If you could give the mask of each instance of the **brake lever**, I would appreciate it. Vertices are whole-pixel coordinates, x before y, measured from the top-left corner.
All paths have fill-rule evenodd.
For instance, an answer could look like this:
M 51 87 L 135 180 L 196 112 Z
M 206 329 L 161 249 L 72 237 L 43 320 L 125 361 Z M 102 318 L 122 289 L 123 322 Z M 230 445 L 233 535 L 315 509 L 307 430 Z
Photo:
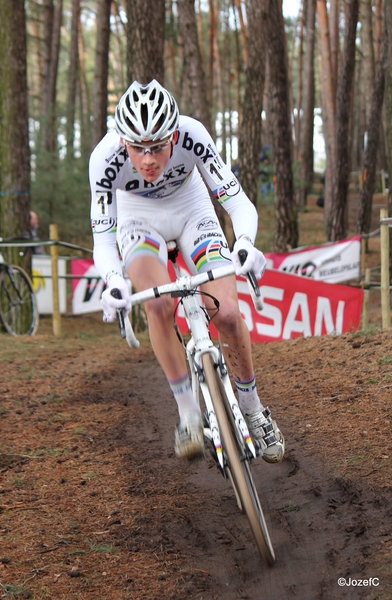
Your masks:
M 122 309 L 116 309 L 118 323 L 119 325 L 121 337 L 124 338 L 126 337 L 125 323 L 124 318 L 124 310 Z M 121 291 L 117 288 L 113 288 L 110 293 L 115 298 L 119 300 L 122 299 Z
M 263 306 L 261 298 L 261 292 L 258 283 L 257 279 L 252 269 L 245 275 L 253 291 L 253 298 L 254 304 L 257 310 L 260 311 L 263 309 Z M 245 263 L 248 253 L 245 249 L 238 250 L 238 254 L 241 265 Z

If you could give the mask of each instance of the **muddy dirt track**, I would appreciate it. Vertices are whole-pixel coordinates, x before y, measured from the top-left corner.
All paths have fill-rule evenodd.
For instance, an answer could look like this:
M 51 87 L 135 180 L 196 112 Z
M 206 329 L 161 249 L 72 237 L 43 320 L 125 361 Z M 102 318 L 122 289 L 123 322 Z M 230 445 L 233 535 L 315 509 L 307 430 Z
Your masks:
M 124 600 L 192 599 L 196 600 L 355 599 L 383 599 L 392 598 L 392 501 L 391 497 L 392 333 L 300 339 L 254 347 L 254 355 L 260 394 L 273 411 L 286 437 L 287 447 L 285 461 L 275 466 L 258 459 L 252 467 L 278 560 L 272 568 L 266 566 L 258 554 L 245 517 L 239 513 L 233 493 L 211 459 L 191 464 L 177 460 L 173 448 L 173 430 L 176 423 L 176 408 L 148 344 L 133 353 L 119 340 L 117 331 L 104 329 L 96 322 L 94 335 L 69 334 L 60 343 L 44 333 L 24 342 L 0 335 L 0 598 Z M 348 585 L 338 585 L 343 577 Z

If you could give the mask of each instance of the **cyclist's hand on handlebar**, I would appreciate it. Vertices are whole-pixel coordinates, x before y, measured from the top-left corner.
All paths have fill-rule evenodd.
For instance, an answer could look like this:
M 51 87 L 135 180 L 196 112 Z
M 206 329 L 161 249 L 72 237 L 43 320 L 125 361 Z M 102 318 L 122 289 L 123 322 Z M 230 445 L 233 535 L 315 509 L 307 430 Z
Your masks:
M 128 285 L 122 277 L 118 275 L 113 275 L 110 279 L 107 287 L 102 294 L 101 303 L 103 310 L 103 321 L 107 323 L 112 323 L 116 321 L 117 315 L 117 310 L 124 309 L 125 315 L 128 314 L 131 309 L 131 302 Z M 118 299 L 112 295 L 111 291 L 115 288 L 119 290 L 121 295 L 121 299 Z
M 257 279 L 260 279 L 266 268 L 267 262 L 265 256 L 261 251 L 254 247 L 252 243 L 246 237 L 241 237 L 235 242 L 231 256 L 235 269 L 237 275 L 245 276 L 249 271 L 253 271 Z M 245 250 L 247 253 L 247 257 L 244 263 L 242 265 L 239 255 L 240 250 Z

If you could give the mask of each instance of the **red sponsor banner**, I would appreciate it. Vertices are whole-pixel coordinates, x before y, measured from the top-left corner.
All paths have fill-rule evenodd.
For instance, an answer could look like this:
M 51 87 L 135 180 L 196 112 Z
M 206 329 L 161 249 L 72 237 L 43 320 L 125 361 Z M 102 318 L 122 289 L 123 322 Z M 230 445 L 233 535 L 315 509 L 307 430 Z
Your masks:
M 250 332 L 252 342 L 256 343 L 277 341 L 304 336 L 318 336 L 328 334 L 338 334 L 359 329 L 361 315 L 363 294 L 361 289 L 339 284 L 331 284 L 273 270 L 267 270 L 259 282 L 263 303 L 263 311 L 257 311 L 253 305 L 246 280 L 237 276 L 237 286 L 241 312 Z M 73 280 L 73 299 L 72 304 L 74 313 L 85 313 L 101 310 L 100 299 L 103 288 L 103 282 L 98 275 L 91 259 L 76 259 L 71 261 L 71 271 L 73 275 L 83 276 L 87 279 Z M 187 324 L 180 306 L 177 311 L 176 318 L 180 331 L 185 334 L 188 330 Z M 177 261 L 184 276 L 189 274 L 180 255 Z M 217 331 L 212 325 L 211 334 L 216 337 Z M 174 280 L 174 271 L 170 266 L 169 271 Z
M 252 342 L 256 343 L 282 340 L 305 336 L 316 336 L 354 331 L 359 327 L 362 307 L 363 291 L 359 289 L 337 284 L 330 284 L 279 272 L 272 270 L 267 270 L 259 282 L 263 305 L 263 311 L 257 311 L 250 296 L 246 279 L 237 276 L 237 285 L 240 309 L 250 332 Z M 185 334 L 188 330 L 183 314 L 179 306 L 177 313 L 177 321 L 181 332 Z M 179 263 L 181 269 L 186 275 L 186 268 L 180 257 Z M 211 334 L 217 336 L 216 330 L 212 325 Z

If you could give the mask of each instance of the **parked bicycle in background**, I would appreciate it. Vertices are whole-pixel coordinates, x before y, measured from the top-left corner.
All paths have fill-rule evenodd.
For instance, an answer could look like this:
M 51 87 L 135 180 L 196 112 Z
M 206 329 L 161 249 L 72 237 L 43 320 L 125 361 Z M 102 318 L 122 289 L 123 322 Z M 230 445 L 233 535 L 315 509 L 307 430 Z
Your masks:
M 39 317 L 37 302 L 32 282 L 26 271 L 18 265 L 8 264 L 5 260 L 3 255 L 0 251 L 0 320 L 3 327 L 10 335 L 34 335 L 38 329 Z M 0 242 L 16 242 L 15 238 L 0 238 Z

